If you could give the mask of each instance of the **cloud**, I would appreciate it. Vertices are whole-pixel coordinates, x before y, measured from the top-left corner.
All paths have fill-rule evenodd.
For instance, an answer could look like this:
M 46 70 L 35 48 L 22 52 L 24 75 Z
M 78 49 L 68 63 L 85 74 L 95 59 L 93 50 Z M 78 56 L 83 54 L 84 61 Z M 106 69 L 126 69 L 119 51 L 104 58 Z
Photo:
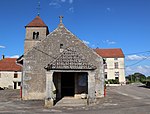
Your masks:
M 53 2 L 49 3 L 49 5 L 55 7 L 56 8 L 60 8 L 61 6 L 61 4 L 60 3 L 56 1 L 51 1 Z
M 69 0 L 69 3 L 72 4 L 73 2 L 73 0 Z
M 83 44 L 84 43 L 87 45 L 91 44 L 90 43 L 90 42 L 83 40 Z
M 66 2 L 66 0 L 61 0 L 61 2 Z
M 108 11 L 109 13 L 111 10 L 109 7 L 105 9 Z
M 107 43 L 108 45 L 112 45 L 117 43 L 115 41 L 105 40 L 107 41 L 103 41 L 103 43 Z
M 5 57 L 12 58 L 19 58 L 19 55 L 15 55 L 11 56 L 7 56 Z
M 68 12 L 71 12 L 72 13 L 74 12 L 74 7 L 71 7 L 71 4 L 73 4 L 73 0 L 53 0 L 49 3 L 50 6 L 54 7 L 54 8 L 61 8 L 61 7 L 70 7 L 70 8 L 68 8 Z M 66 6 L 67 4 L 68 6 Z M 66 5 L 65 4 L 66 4 Z M 64 6 L 65 5 L 65 6 Z
M 73 3 L 73 0 L 60 0 L 60 2 L 64 2 L 68 1 L 70 5 L 71 4 Z
M 126 69 L 126 73 L 127 75 L 137 73 L 135 72 L 141 73 L 147 76 L 150 76 L 150 69 L 149 71 L 150 67 L 149 65 L 142 65 L 144 66 L 141 65 L 139 66 L 131 67 L 127 67 Z
M 148 58 L 146 56 L 134 55 L 130 55 L 126 57 L 126 60 L 134 61 L 135 60 L 142 60 Z
M 145 64 L 145 68 L 146 68 L 150 69 L 150 66 L 146 65 Z
M 69 12 L 73 13 L 74 11 L 74 7 L 70 7 L 69 10 Z
M 92 48 L 95 48 L 96 47 L 95 44 L 92 44 Z
M 4 46 L 0 45 L 0 48 L 7 48 Z

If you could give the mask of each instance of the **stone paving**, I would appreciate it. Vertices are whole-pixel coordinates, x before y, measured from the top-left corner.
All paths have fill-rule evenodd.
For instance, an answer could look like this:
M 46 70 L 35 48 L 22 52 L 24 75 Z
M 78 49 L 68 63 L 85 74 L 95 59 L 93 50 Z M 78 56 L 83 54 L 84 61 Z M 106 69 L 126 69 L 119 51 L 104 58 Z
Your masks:
M 19 93 L 19 91 L 17 90 L 0 90 L 0 114 L 48 114 L 52 113 L 59 114 L 107 114 L 150 114 L 150 89 L 145 88 L 137 86 L 138 85 L 125 85 L 127 86 L 113 87 L 108 87 L 107 90 L 107 95 L 105 98 L 99 99 L 97 103 L 93 105 L 88 106 L 75 104 L 74 106 L 72 105 L 63 105 L 57 105 L 49 109 L 44 107 L 44 101 L 24 101 L 20 100 Z M 62 102 L 66 104 L 70 101 L 64 101 L 62 99 Z M 65 97 L 64 100 L 66 99 Z M 71 98 L 66 98 L 69 99 Z

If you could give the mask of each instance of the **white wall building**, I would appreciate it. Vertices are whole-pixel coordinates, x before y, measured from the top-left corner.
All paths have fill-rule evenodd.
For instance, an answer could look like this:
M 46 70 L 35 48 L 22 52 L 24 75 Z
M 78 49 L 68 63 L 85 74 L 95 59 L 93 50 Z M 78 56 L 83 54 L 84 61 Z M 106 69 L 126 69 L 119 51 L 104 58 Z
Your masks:
M 17 65 L 16 62 L 16 58 L 2 58 L 4 59 L 0 60 L 0 87 L 3 88 L 19 89 L 20 89 L 21 83 L 21 78 L 22 74 L 21 70 L 21 66 Z
M 124 59 L 124 55 L 121 49 L 119 48 L 115 48 L 113 49 L 95 49 L 95 50 L 97 53 L 98 54 L 101 56 L 102 56 L 106 63 L 105 62 L 104 68 L 105 78 L 106 80 L 113 79 L 119 79 L 119 81 L 121 84 L 126 83 L 125 80 L 125 66 Z

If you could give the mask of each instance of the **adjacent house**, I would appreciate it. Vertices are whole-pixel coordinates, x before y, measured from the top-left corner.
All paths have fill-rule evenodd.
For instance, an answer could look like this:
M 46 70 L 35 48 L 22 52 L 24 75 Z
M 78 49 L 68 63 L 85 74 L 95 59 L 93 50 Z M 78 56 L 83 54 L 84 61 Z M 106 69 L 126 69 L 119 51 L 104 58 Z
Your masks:
M 86 94 L 88 98 L 89 103 L 95 102 L 96 99 L 104 96 L 104 81 L 103 58 L 85 44 L 71 32 L 66 28 L 62 21 L 62 16 L 60 16 L 60 22 L 57 28 L 50 33 L 48 27 L 38 15 L 30 23 L 25 26 L 26 30 L 25 42 L 24 49 L 25 51 L 23 56 L 18 59 L 18 63 L 23 63 L 23 67 L 22 90 L 22 97 L 24 100 L 39 99 L 45 99 L 49 100 L 53 104 L 54 100 L 57 100 L 67 96 L 71 96 L 75 98 L 81 98 L 81 94 Z
M 16 62 L 16 58 L 4 58 L 0 60 L 0 87 L 6 89 L 4 88 L 16 89 L 20 89 L 21 83 L 21 78 L 22 74 L 21 70 L 21 66 L 17 65 Z
M 126 83 L 125 78 L 125 68 L 124 57 L 125 57 L 122 50 L 119 48 L 104 49 L 100 49 L 96 48 L 98 49 L 94 49 L 97 53 L 98 54 L 105 60 L 104 68 L 104 72 L 105 80 L 114 79 L 118 79 L 120 84 L 124 84 Z

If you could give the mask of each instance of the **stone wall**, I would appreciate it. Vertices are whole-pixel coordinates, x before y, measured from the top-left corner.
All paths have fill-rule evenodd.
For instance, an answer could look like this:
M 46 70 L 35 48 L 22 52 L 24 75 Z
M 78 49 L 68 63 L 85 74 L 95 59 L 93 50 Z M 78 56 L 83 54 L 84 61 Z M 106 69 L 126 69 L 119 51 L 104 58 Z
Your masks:
M 25 54 L 28 50 L 32 49 L 33 46 L 35 46 L 35 44 L 39 42 L 45 38 L 47 34 L 47 27 L 26 27 L 26 34 L 25 39 L 24 50 Z M 39 32 L 39 39 L 33 39 L 33 32 Z
M 103 63 L 103 59 L 98 55 L 91 49 L 87 46 L 80 40 L 68 30 L 63 26 L 65 25 L 60 24 L 58 27 L 43 40 L 30 50 L 29 52 L 25 53 L 24 57 L 23 76 L 23 98 L 26 99 L 42 99 L 45 97 L 46 75 L 44 67 L 51 63 L 53 61 L 61 54 L 60 45 L 63 44 L 63 46 L 62 48 L 64 49 L 72 47 L 76 49 L 78 53 L 79 53 L 91 64 L 95 66 L 96 66 L 96 71 L 95 69 L 92 75 L 94 78 L 95 80 L 96 81 L 91 83 L 95 86 L 91 88 L 94 89 L 94 90 L 96 94 L 96 97 L 100 97 L 104 95 L 104 82 Z

